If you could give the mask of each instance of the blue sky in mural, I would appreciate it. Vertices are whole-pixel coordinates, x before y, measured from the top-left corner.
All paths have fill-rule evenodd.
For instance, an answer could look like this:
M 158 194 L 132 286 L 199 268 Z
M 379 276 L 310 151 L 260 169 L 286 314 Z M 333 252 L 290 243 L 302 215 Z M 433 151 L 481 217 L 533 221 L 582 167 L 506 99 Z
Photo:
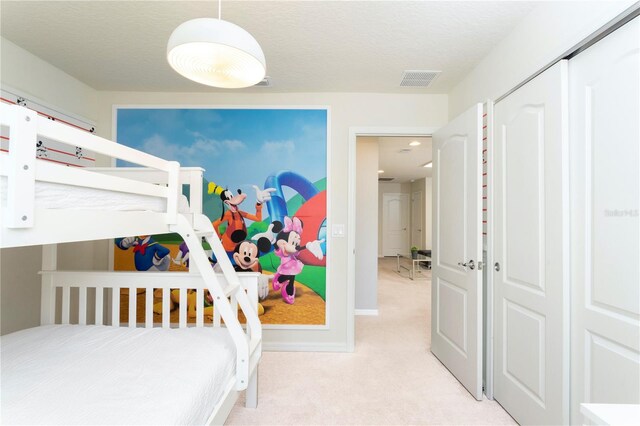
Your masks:
M 248 195 L 247 202 L 254 202 L 255 196 L 252 185 L 262 188 L 268 174 L 286 170 L 297 172 L 313 182 L 326 177 L 327 111 L 321 109 L 118 109 L 117 122 L 117 141 L 121 143 L 165 159 L 179 161 L 182 166 L 199 166 L 204 168 L 206 179 L 234 191 L 240 189 Z

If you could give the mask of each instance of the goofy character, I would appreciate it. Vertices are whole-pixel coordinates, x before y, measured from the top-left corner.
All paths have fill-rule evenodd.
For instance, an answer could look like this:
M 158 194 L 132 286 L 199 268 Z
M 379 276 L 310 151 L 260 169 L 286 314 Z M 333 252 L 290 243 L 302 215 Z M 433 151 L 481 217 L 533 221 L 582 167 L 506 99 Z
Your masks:
M 284 222 L 284 228 L 278 220 L 274 222 L 273 231 L 278 232 L 274 246 L 275 250 L 274 253 L 282 260 L 274 275 L 272 283 L 274 291 L 281 290 L 282 297 L 285 303 L 289 304 L 293 304 L 295 299 L 295 276 L 302 271 L 304 264 L 298 258 L 300 252 L 305 249 L 309 250 L 313 255 L 319 259 L 323 259 L 323 253 L 320 245 L 324 242 L 324 239 L 311 241 L 304 246 L 300 247 L 301 238 L 303 227 L 302 221 L 298 217 L 290 218 L 285 215 Z
M 223 211 L 220 218 L 212 223 L 214 228 L 221 239 L 222 244 L 233 264 L 234 263 L 233 256 L 238 241 L 244 239 L 247 233 L 247 229 L 244 218 L 258 222 L 262 221 L 262 204 L 271 199 L 271 192 L 275 192 L 275 188 L 268 188 L 262 191 L 255 185 L 252 187 L 255 189 L 257 202 L 255 216 L 239 209 L 240 204 L 246 199 L 246 195 L 238 188 L 236 196 L 229 189 L 219 192 L 223 205 Z M 215 191 L 215 184 L 210 183 L 208 190 L 209 195 Z M 225 221 L 227 225 L 223 235 L 221 235 L 219 228 Z M 245 235 L 239 239 L 238 236 L 233 234 L 239 231 Z
M 122 250 L 126 250 L 133 246 L 135 268 L 139 271 L 165 271 L 169 270 L 170 260 L 170 250 L 156 242 L 150 236 L 144 235 L 136 237 L 131 237 L 119 238 L 115 240 L 115 245 Z

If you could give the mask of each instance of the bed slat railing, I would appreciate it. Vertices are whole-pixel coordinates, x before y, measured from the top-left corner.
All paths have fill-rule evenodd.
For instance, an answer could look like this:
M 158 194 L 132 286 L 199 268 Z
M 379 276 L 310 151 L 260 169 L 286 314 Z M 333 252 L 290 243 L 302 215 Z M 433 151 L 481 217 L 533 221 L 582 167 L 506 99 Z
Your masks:
M 120 287 L 113 287 L 111 290 L 111 303 L 112 307 L 111 314 L 111 324 L 114 325 L 119 324 L 120 318 Z
M 177 326 L 181 328 L 192 326 L 222 326 L 220 309 L 214 309 L 213 316 L 204 316 L 205 306 L 204 297 L 207 287 L 200 276 L 187 273 L 147 272 L 65 271 L 48 270 L 41 272 L 43 301 L 41 324 L 55 324 L 57 315 L 59 323 L 68 324 L 88 324 L 151 328 L 157 326 L 168 328 Z M 259 273 L 240 273 L 241 289 L 249 295 L 256 294 L 249 299 L 257 305 L 257 284 Z M 159 323 L 154 324 L 154 289 L 161 289 L 163 312 Z M 170 301 L 174 290 L 179 291 L 178 316 L 179 324 L 171 323 Z M 190 291 L 195 293 L 195 319 L 189 315 L 188 300 Z M 134 286 L 121 287 L 118 283 L 131 282 L 133 275 L 137 278 Z M 106 322 L 103 314 L 106 300 L 111 320 Z M 226 279 L 222 274 L 215 274 L 223 285 Z M 238 305 L 232 299 L 229 303 L 233 311 Z M 138 307 L 139 296 L 144 302 L 144 309 Z M 137 294 L 138 289 L 144 289 L 144 296 Z M 138 315 L 138 311 L 144 314 L 144 321 Z M 120 296 L 124 288 L 128 296 Z M 230 297 L 237 300 L 236 293 Z M 220 285 L 226 289 L 230 286 Z M 108 292 L 105 299 L 105 288 Z M 128 297 L 128 302 L 122 299 Z
M 69 324 L 70 318 L 70 287 L 62 287 L 62 315 L 61 324 Z
M 204 306 L 204 291 L 201 287 L 196 290 L 196 305 L 197 307 Z M 196 312 L 196 324 L 198 327 L 202 327 L 204 322 L 204 309 L 197 309 Z
M 187 325 L 187 317 L 188 309 L 185 308 L 188 306 L 187 301 L 187 289 L 179 289 L 179 306 L 183 308 L 179 310 L 179 327 L 184 329 Z
M 136 328 L 137 312 L 137 287 L 129 287 L 128 292 L 129 290 L 128 317 L 128 324 L 130 328 Z
M 100 287 L 96 287 L 95 290 L 95 321 L 94 319 L 96 325 L 103 325 L 103 308 L 104 298 L 103 300 L 104 292 L 104 288 Z
M 153 296 L 154 296 L 152 291 L 145 291 L 145 328 L 152 328 L 154 319 L 153 316 Z
M 87 310 L 87 288 L 79 288 L 78 295 L 78 305 L 79 303 L 78 312 L 78 323 L 83 325 L 87 325 L 87 320 L 86 316 Z

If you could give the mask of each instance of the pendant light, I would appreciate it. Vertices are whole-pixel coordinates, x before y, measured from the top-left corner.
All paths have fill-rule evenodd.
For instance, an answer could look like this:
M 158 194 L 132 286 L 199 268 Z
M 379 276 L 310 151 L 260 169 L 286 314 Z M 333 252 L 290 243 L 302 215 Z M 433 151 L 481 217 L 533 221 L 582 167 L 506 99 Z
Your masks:
M 170 36 L 167 47 L 167 59 L 170 65 L 176 72 L 189 79 L 205 85 L 221 88 L 242 88 L 254 85 L 264 79 L 266 72 L 266 63 L 263 51 L 253 36 L 241 27 L 221 19 L 221 0 L 218 1 L 218 19 L 210 18 L 198 18 L 187 21 L 178 26 Z

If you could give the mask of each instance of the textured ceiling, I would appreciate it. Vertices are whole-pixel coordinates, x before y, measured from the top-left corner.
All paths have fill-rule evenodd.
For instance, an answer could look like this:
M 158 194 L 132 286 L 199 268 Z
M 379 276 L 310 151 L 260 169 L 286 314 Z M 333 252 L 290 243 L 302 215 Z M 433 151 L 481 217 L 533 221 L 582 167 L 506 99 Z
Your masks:
M 429 176 L 431 176 L 432 169 L 423 167 L 424 164 L 431 161 L 432 157 L 432 141 L 431 137 L 378 137 L 379 155 L 379 169 L 385 170 L 383 174 L 379 174 L 380 177 L 394 178 L 393 183 L 401 183 Z M 418 141 L 422 144 L 418 146 L 410 146 L 409 143 L 413 141 Z
M 247 91 L 376 92 L 411 93 L 448 93 L 534 6 L 536 2 L 472 1 L 468 2 L 406 1 L 238 1 L 222 2 L 222 18 L 239 25 L 252 33 L 262 46 L 267 60 L 267 73 L 272 79 L 273 87 L 241 89 Z M 198 17 L 217 17 L 217 1 L 15 1 L 1 0 L 1 35 L 98 90 L 173 91 L 217 91 L 189 81 L 177 75 L 166 62 L 166 42 L 173 29 L 186 20 Z M 399 87 L 403 70 L 443 70 L 429 89 Z

